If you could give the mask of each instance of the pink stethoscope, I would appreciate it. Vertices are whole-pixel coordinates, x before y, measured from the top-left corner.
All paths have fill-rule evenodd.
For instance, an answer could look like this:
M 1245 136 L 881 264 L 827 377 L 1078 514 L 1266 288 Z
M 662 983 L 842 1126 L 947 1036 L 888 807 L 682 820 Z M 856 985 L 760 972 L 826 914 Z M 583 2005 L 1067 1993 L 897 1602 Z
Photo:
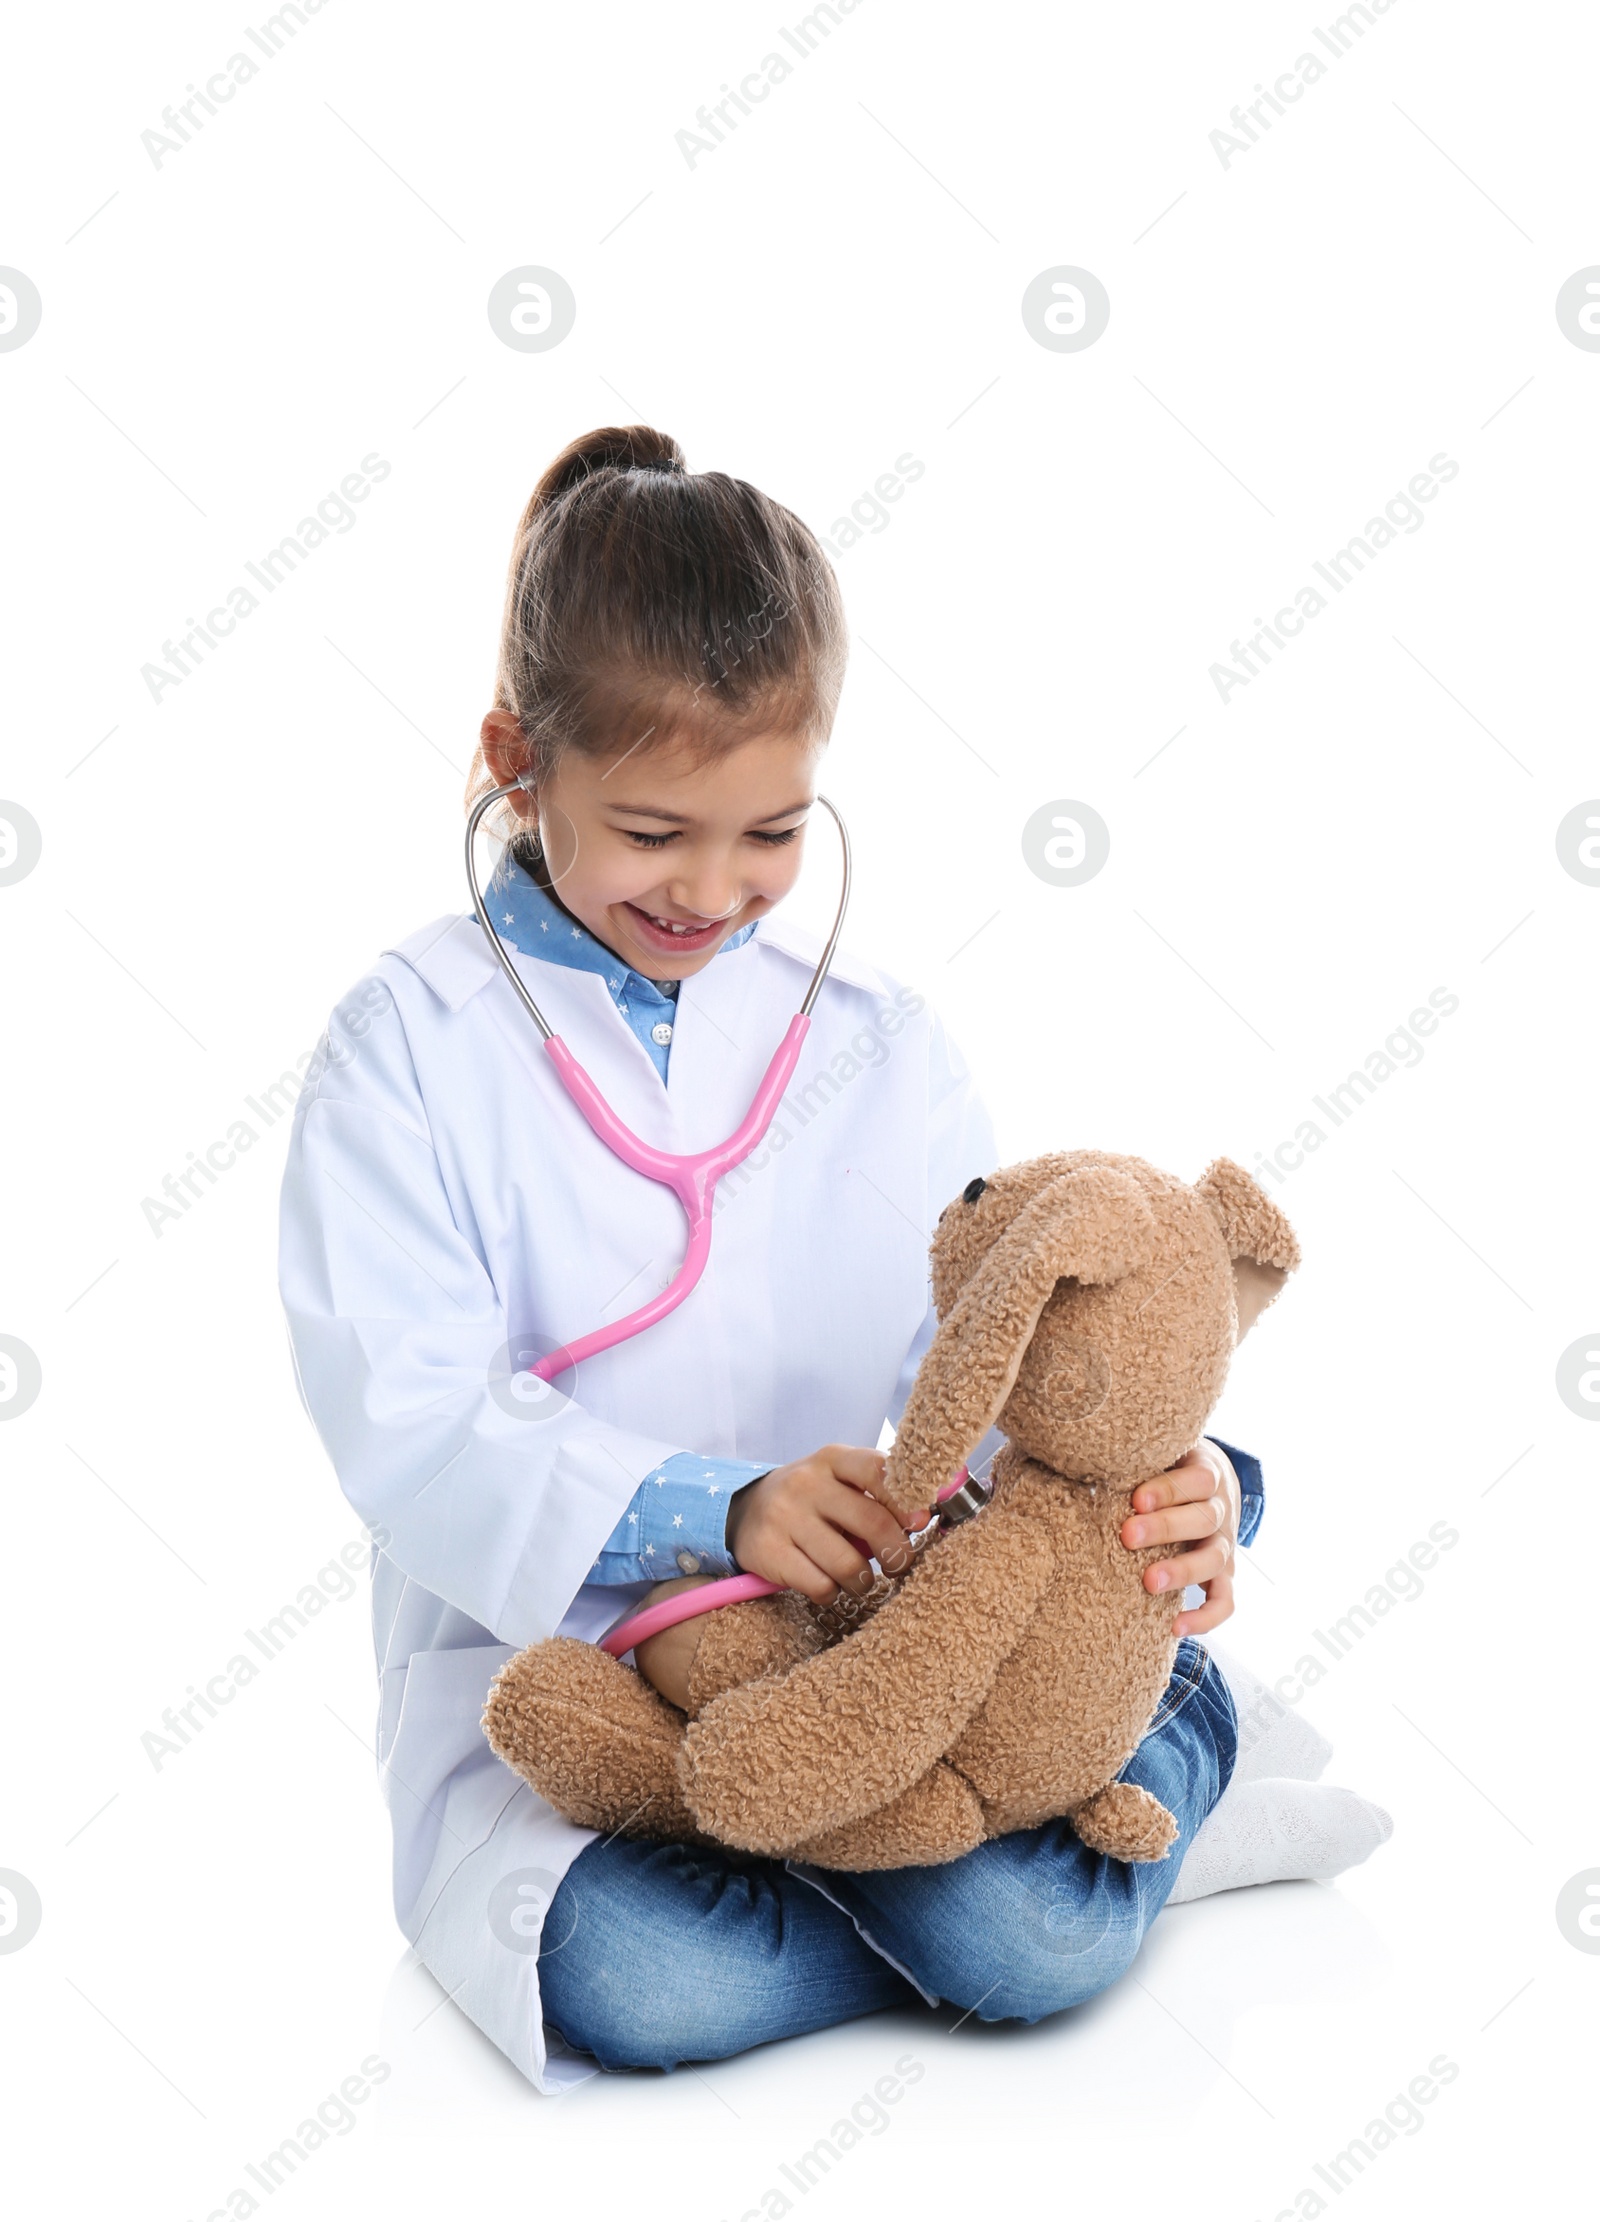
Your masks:
M 721 1145 L 693 1154 L 670 1154 L 643 1141 L 615 1114 L 590 1076 L 548 1022 L 513 963 L 487 908 L 475 870 L 475 839 L 481 820 L 492 806 L 518 790 L 533 791 L 526 775 L 484 795 L 470 814 L 465 841 L 466 869 L 475 912 L 502 970 L 534 1024 L 566 1090 L 600 1141 L 627 1167 L 675 1191 L 685 1211 L 689 1234 L 683 1262 L 665 1290 L 618 1322 L 590 1331 L 525 1369 L 546 1383 L 569 1366 L 646 1330 L 685 1300 L 702 1275 L 710 1250 L 713 1200 L 717 1181 L 759 1146 L 793 1074 L 810 1024 L 810 1014 L 829 971 L 844 920 L 852 883 L 849 837 L 840 813 L 826 796 L 817 796 L 836 821 L 842 852 L 841 889 L 833 925 L 804 996 L 765 1073 L 743 1122 Z M 618 1658 L 648 1637 L 700 1613 L 780 1591 L 785 1586 L 751 1574 L 740 1574 L 680 1593 L 626 1619 L 602 1638 L 601 1648 Z M 940 1495 L 941 1510 L 961 1492 L 960 1479 Z

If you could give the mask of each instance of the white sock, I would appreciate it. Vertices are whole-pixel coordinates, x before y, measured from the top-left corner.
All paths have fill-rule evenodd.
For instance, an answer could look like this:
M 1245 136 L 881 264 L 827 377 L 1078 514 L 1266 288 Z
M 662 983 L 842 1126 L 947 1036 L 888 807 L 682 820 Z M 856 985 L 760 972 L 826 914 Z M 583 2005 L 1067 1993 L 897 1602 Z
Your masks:
M 1168 1903 L 1183 1903 L 1221 1891 L 1287 1879 L 1329 1879 L 1362 1862 L 1393 1833 L 1389 1814 L 1347 1789 L 1304 1780 L 1267 1777 L 1241 1781 L 1236 1776 L 1191 1843 Z
M 1247 1666 L 1210 1645 L 1209 1649 L 1233 1696 L 1238 1723 L 1238 1752 L 1231 1784 L 1269 1777 L 1314 1781 L 1320 1777 L 1332 1756 L 1332 1747 L 1311 1723 L 1277 1697 Z

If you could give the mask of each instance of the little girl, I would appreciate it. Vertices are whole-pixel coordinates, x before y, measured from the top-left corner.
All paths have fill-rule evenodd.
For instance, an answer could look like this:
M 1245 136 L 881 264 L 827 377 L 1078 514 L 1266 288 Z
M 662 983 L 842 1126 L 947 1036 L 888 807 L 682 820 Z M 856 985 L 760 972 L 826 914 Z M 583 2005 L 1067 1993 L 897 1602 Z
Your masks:
M 1256 1462 L 1209 1441 L 1137 1492 L 1123 1541 L 1188 1547 L 1144 1579 L 1170 1587 L 1180 1645 L 1169 1691 L 1127 1772 L 1178 1817 L 1179 1838 L 1160 1864 L 1128 1866 L 1091 1854 L 1064 1822 L 990 1842 L 948 1866 L 856 1875 L 615 1837 L 567 1824 L 489 1750 L 479 1725 L 489 1681 L 516 1649 L 554 1632 L 594 1640 L 661 1578 L 751 1570 L 826 1602 L 873 1579 L 857 1537 L 889 1568 L 906 1562 L 900 1525 L 869 1495 L 931 1327 L 925 1250 L 939 1211 L 997 1155 L 966 1066 L 922 997 L 841 950 L 816 1006 L 798 1070 L 764 1144 L 721 1187 L 709 1266 L 688 1300 L 650 1329 L 541 1387 L 528 1367 L 663 1287 L 683 1252 L 680 1205 L 612 1157 L 570 1102 L 471 914 L 442 918 L 388 951 L 338 1011 L 298 1107 L 282 1203 L 281 1282 L 301 1391 L 350 1501 L 370 1525 L 382 1780 L 393 1821 L 395 1910 L 403 1931 L 449 1995 L 542 2090 L 595 2070 L 709 2059 L 889 2006 L 942 2001 L 983 2021 L 1037 2020 L 1093 1995 L 1126 1969 L 1236 1767 L 1234 1699 L 1197 1637 L 1231 1613 L 1231 1555 L 1260 1517 Z M 818 945 L 773 915 L 799 874 L 819 769 L 845 673 L 846 630 L 836 579 L 807 527 L 754 487 L 720 473 L 689 474 L 674 440 L 641 426 L 590 432 L 554 460 L 525 509 L 512 555 L 495 685 L 468 800 L 521 777 L 487 902 L 537 1001 L 624 1122 L 650 1144 L 693 1152 L 734 1131 L 804 991 Z M 1278 1874 L 1334 1873 L 1378 1842 L 1385 1818 L 1342 1791 L 1275 1782 L 1266 1808 L 1230 1835 L 1223 1805 L 1186 1895 Z M 1326 1747 L 1279 1705 L 1280 1721 L 1247 1757 L 1254 1778 L 1314 1773 Z M 1270 1828 L 1285 1795 L 1302 1797 L 1293 1832 Z

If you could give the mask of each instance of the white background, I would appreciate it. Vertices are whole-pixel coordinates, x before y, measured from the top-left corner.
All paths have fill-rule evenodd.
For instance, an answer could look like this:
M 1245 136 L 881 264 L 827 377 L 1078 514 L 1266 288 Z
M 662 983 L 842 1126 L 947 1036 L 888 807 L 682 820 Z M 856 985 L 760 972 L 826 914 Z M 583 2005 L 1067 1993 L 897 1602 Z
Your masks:
M 800 18 L 761 6 L 434 9 L 331 0 L 189 145 L 154 167 L 139 135 L 246 42 L 231 8 L 29 10 L 10 31 L 1 256 L 40 288 L 42 327 L 1 361 L 11 713 L 1 792 L 40 822 L 43 861 L 0 899 L 9 1079 L 0 1327 L 38 1353 L 44 1390 L 2 1442 L 7 1770 L 0 1857 L 41 1893 L 40 1933 L 0 1963 L 8 2161 L 79 2182 L 76 2211 L 202 2217 L 371 2053 L 389 2080 L 270 2203 L 287 2214 L 576 2213 L 590 2173 L 612 2207 L 732 2222 L 904 2052 L 926 2070 L 878 2135 L 798 2203 L 827 2215 L 1082 2207 L 1237 2218 L 1317 2211 L 1301 2188 L 1372 2215 L 1556 2206 L 1578 2145 L 1599 1965 L 1557 1930 L 1557 1890 L 1600 1859 L 1592 1764 L 1593 1427 L 1556 1395 L 1558 1357 L 1600 1325 L 1591 1180 L 1596 890 L 1561 868 L 1555 827 L 1600 788 L 1593 691 L 1596 356 L 1557 328 L 1557 287 L 1600 257 L 1588 12 L 1397 0 L 1338 63 L 1312 40 L 1312 8 L 973 9 L 864 0 L 724 144 L 689 167 L 673 138 Z M 1394 1811 L 1394 1840 L 1341 1884 L 1243 1892 L 1164 1915 L 1131 1977 L 1092 2008 L 1027 2033 L 878 2018 L 697 2073 L 604 2079 L 541 2101 L 407 1959 L 389 1914 L 364 1597 L 331 1608 L 158 1772 L 139 1740 L 358 1532 L 295 1398 L 273 1274 L 284 1119 L 157 1239 L 140 1206 L 316 1041 L 331 1003 L 395 937 L 460 904 L 460 789 L 490 681 L 505 559 L 533 479 L 577 431 L 639 419 L 787 503 L 822 533 L 907 450 L 926 473 L 838 563 L 856 642 L 826 781 L 852 823 L 861 871 L 849 940 L 932 996 L 978 1069 L 1008 1157 L 1095 1143 L 1183 1171 L 1274 1148 L 1437 987 L 1460 1008 L 1277 1192 L 1305 1241 L 1305 1273 L 1242 1356 L 1220 1424 L 1266 1461 L 1270 1508 L 1226 1642 L 1275 1678 L 1440 1520 L 1460 1540 L 1310 1696 L 1346 1780 Z M 357 518 L 157 705 L 139 672 L 371 451 L 393 464 Z M 1460 473 L 1263 675 L 1222 704 L 1207 671 L 1441 451 Z M 1023 863 L 1023 821 L 1061 798 L 1088 801 L 1111 828 L 1110 864 L 1085 887 L 1047 887 Z M 484 314 L 494 280 L 530 262 L 568 278 L 577 326 L 552 353 L 513 353 Z M 1085 353 L 1047 352 L 1022 325 L 1024 286 L 1063 262 L 1103 280 L 1111 325 Z M 1440 2053 L 1459 2076 L 1345 2194 L 1313 2174 Z M 1207 135 L 1308 50 L 1328 74 L 1225 169 Z M 800 907 L 829 902 L 831 855 L 820 844 Z

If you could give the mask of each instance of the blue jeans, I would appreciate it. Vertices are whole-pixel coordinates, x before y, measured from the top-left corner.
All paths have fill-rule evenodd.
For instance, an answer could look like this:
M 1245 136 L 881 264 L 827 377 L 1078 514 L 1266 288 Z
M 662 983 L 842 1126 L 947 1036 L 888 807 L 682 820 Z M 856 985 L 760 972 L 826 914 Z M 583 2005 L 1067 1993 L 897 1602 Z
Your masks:
M 1192 1838 L 1230 1780 L 1236 1754 L 1236 1718 L 1226 1682 L 1199 1642 L 1184 1638 L 1161 1706 L 1122 1778 L 1148 1788 L 1177 1818 L 1179 1835 L 1163 1861 L 1130 1865 L 1090 1852 L 1064 1820 L 994 1839 L 947 1865 L 855 1874 L 825 1872 L 714 1849 L 613 1839 L 588 1844 L 561 1881 L 545 1924 L 539 1975 L 545 2014 L 568 2042 L 609 2068 L 660 2067 L 718 2058 L 889 2007 L 939 2000 L 985 2021 L 1035 2022 L 1097 1995 L 1126 1971 L 1173 1884 Z

